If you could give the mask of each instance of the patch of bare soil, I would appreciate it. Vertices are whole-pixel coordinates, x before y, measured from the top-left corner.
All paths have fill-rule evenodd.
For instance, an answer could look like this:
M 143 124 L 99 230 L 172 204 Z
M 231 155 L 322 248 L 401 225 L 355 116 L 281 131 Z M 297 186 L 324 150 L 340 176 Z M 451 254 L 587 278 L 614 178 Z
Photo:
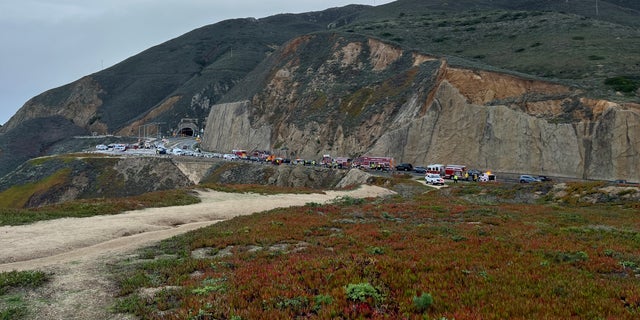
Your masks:
M 297 206 L 312 202 L 323 203 L 345 196 L 356 198 L 383 196 L 393 194 L 390 190 L 373 186 L 362 185 L 359 189 L 348 191 L 328 191 L 323 194 L 287 194 L 275 195 L 239 194 L 210 191 L 200 191 L 201 203 L 185 206 L 144 209 L 111 216 L 100 216 L 84 218 L 69 218 L 39 222 L 32 225 L 0 227 L 0 272 L 37 269 L 53 274 L 51 282 L 27 296 L 31 310 L 30 319 L 132 319 L 129 315 L 113 314 L 108 310 L 114 301 L 114 295 L 117 289 L 109 280 L 106 265 L 137 249 L 167 238 L 238 216 L 282 207 Z

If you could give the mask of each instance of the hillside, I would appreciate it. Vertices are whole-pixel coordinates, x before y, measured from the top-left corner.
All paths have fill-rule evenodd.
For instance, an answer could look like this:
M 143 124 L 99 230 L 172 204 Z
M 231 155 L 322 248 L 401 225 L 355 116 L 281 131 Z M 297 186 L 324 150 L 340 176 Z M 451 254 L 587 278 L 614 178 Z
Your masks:
M 237 148 L 286 150 L 291 157 L 317 159 L 323 154 L 353 158 L 363 155 L 390 155 L 398 161 L 421 164 L 434 163 L 461 163 L 473 167 L 508 173 L 530 172 L 534 174 L 590 179 L 612 180 L 621 177 L 640 182 L 639 164 L 640 141 L 637 129 L 640 125 L 640 104 L 619 105 L 605 100 L 588 99 L 579 89 L 530 77 L 450 65 L 447 58 L 426 55 L 420 52 L 352 33 L 323 32 L 294 39 L 275 53 L 229 93 L 210 115 L 203 141 L 203 147 L 215 150 L 229 150 Z M 224 101 L 229 97 L 246 100 Z
M 380 73 L 376 69 L 356 68 L 346 74 L 339 70 L 322 70 L 325 78 L 310 84 L 310 77 L 301 77 L 293 83 L 299 89 L 317 88 L 314 98 L 308 89 L 303 97 L 293 96 L 286 97 L 266 86 L 273 78 L 273 67 L 284 63 L 273 59 L 302 60 L 310 69 L 330 59 L 334 51 L 324 46 L 338 44 L 330 41 L 314 42 L 316 50 L 304 50 L 305 56 L 283 56 L 283 45 L 295 39 L 313 38 L 329 29 L 335 36 L 360 42 L 375 41 L 399 51 L 444 60 L 450 66 L 467 70 L 487 70 L 524 79 L 549 82 L 567 87 L 561 98 L 573 95 L 562 108 L 542 103 L 537 93 L 547 97 L 557 92 L 526 92 L 514 96 L 500 88 L 517 86 L 519 80 L 493 88 L 497 97 L 504 96 L 510 99 L 494 99 L 490 105 L 513 105 L 511 99 L 539 102 L 539 109 L 554 109 L 553 116 L 544 115 L 546 121 L 576 122 L 575 111 L 596 105 L 610 105 L 631 112 L 631 119 L 635 119 L 640 71 L 638 17 L 638 4 L 630 1 L 599 1 L 597 13 L 593 1 L 581 0 L 559 1 L 425 1 L 401 0 L 382 6 L 352 6 L 296 15 L 286 14 L 260 19 L 236 19 L 205 26 L 149 49 L 114 66 L 59 88 L 52 89 L 28 101 L 0 131 L 0 175 L 8 173 L 28 159 L 57 152 L 55 145 L 77 135 L 112 133 L 135 137 L 143 127 L 150 126 L 158 131 L 151 134 L 170 135 L 180 131 L 181 118 L 191 118 L 190 133 L 208 127 L 207 117 L 218 114 L 217 104 L 253 100 L 268 104 L 275 102 L 324 109 L 326 102 L 349 101 L 342 108 L 353 108 L 370 102 L 369 90 L 384 87 L 380 92 L 396 97 L 385 104 L 386 116 L 399 114 L 410 94 L 411 66 L 398 63 Z M 300 154 L 316 155 L 329 151 L 356 153 L 371 151 L 390 153 L 387 145 L 374 146 L 372 142 L 394 138 L 388 130 L 400 128 L 387 119 L 379 121 L 365 113 L 351 119 L 335 113 L 321 114 L 314 110 L 297 110 L 295 114 L 278 114 L 287 111 L 282 105 L 272 109 L 272 120 L 295 118 L 295 123 L 320 123 L 312 132 L 319 132 L 320 145 L 306 144 L 307 151 Z M 554 168 L 554 174 L 586 178 L 637 178 L 626 169 L 636 164 L 617 164 L 603 173 L 594 174 L 582 130 L 570 143 L 575 152 L 568 155 L 582 160 L 579 169 Z M 253 134 L 262 137 L 245 146 L 276 150 L 285 144 L 299 141 L 298 137 L 276 136 L 292 133 L 289 122 L 263 124 L 249 121 Z M 635 139 L 633 122 L 627 125 L 630 136 L 622 129 L 595 138 L 599 144 L 627 136 L 631 139 L 610 151 L 611 157 L 624 160 L 635 153 Z M 526 163 L 519 167 L 500 166 L 508 170 L 543 171 L 548 162 L 566 161 L 567 156 L 549 156 L 539 163 Z M 443 70 L 434 63 L 426 63 L 417 75 L 423 87 L 441 83 L 428 78 Z M 527 157 L 521 149 L 547 143 L 535 137 L 521 137 L 527 144 L 505 149 L 516 158 Z M 485 167 L 494 166 L 495 161 L 477 153 L 464 155 L 465 162 Z M 339 136 L 331 135 L 343 120 L 344 140 L 328 141 Z M 408 159 L 430 162 L 433 155 L 426 153 L 411 155 Z M 365 119 L 376 128 L 361 127 L 359 134 L 353 135 L 357 122 Z M 30 123 L 48 125 L 35 132 L 23 129 Z M 210 132 L 208 145 L 217 145 L 223 138 Z M 274 126 L 278 128 L 265 140 L 263 130 Z M 461 145 L 477 144 L 473 139 L 461 139 Z M 402 150 L 393 150 L 392 156 L 403 158 Z M 588 141 L 593 141 L 593 132 L 588 129 Z M 301 145 L 286 145 L 290 148 L 304 149 Z M 255 114 L 252 121 L 267 114 Z M 594 102 L 574 102 L 587 98 Z M 326 79 L 334 88 L 322 84 Z M 397 61 L 408 63 L 407 56 Z M 358 144 L 354 150 L 357 140 L 372 148 Z M 368 109 L 374 113 L 380 105 Z M 271 100 L 263 98 L 270 91 Z M 235 123 L 246 121 L 239 117 Z
M 108 157 L 99 155 L 83 154 L 71 154 L 67 155 L 33 159 L 23 164 L 16 170 L 0 179 L 0 208 L 29 208 L 64 202 L 77 199 L 106 198 L 113 198 L 139 195 L 153 191 L 183 188 L 192 185 L 191 181 L 180 171 L 170 159 L 146 157 L 135 158 L 121 157 Z

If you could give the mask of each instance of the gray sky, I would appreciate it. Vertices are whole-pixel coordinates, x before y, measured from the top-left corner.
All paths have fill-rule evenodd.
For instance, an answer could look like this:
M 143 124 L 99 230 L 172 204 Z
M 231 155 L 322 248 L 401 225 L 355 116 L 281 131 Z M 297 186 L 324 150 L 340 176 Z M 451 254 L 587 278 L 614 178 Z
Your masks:
M 106 0 L 98 1 L 76 0 L 1 0 L 0 8 L 0 123 L 4 124 L 29 99 L 45 91 L 74 81 L 82 77 L 113 65 L 150 47 L 159 44 L 202 26 L 233 18 L 255 17 L 260 18 L 280 13 L 295 13 L 315 11 L 352 4 L 382 5 L 393 0 L 225 0 Z

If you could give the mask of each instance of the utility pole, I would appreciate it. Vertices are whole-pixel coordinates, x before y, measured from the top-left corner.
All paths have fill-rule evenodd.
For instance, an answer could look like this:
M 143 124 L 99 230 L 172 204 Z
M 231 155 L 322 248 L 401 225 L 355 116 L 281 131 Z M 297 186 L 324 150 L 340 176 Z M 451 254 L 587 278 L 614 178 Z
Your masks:
M 596 0 L 596 16 L 600 15 L 599 14 L 598 4 L 598 0 Z

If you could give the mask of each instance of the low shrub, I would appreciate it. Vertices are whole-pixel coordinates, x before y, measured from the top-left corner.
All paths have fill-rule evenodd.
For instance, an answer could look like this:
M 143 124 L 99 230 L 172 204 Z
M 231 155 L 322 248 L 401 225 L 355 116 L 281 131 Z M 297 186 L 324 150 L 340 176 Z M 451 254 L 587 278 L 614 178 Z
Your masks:
M 604 81 L 605 85 L 611 86 L 614 90 L 627 93 L 635 92 L 639 88 L 640 84 L 640 80 L 624 76 L 618 76 L 616 77 L 608 78 Z
M 345 287 L 345 291 L 348 299 L 353 301 L 362 302 L 366 302 L 368 298 L 372 298 L 375 302 L 380 301 L 382 297 L 378 291 L 374 286 L 369 283 L 359 283 L 355 284 L 350 284 Z
M 423 312 L 429 309 L 433 303 L 433 298 L 431 294 L 429 293 L 423 293 L 419 296 L 414 296 L 413 299 L 413 304 L 417 311 L 419 312 Z

